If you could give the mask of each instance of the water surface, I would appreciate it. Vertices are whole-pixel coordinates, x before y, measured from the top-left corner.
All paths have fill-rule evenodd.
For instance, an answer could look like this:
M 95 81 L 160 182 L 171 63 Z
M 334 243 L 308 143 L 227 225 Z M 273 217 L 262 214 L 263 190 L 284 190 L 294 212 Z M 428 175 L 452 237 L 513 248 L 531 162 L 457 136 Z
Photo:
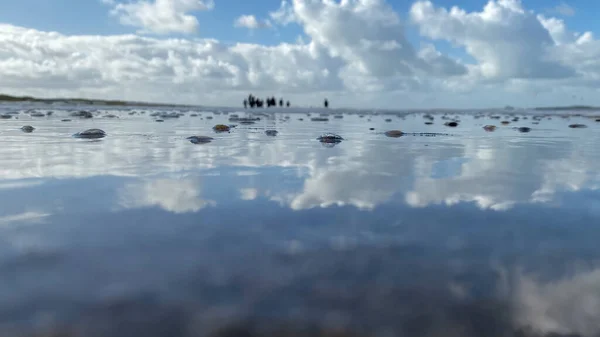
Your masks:
M 376 115 L 352 112 L 326 122 L 311 122 L 306 110 L 271 110 L 254 125 L 239 125 L 229 133 L 214 134 L 212 125 L 229 122 L 227 111 L 184 111 L 182 116 L 157 123 L 151 109 L 115 110 L 99 109 L 94 119 L 67 118 L 70 107 L 35 107 L 37 111 L 55 111 L 50 117 L 30 117 L 23 106 L 2 106 L 3 112 L 20 112 L 0 124 L 0 336 L 46 336 L 49 330 L 69 336 L 190 336 L 319 335 L 320 331 L 347 331 L 360 336 L 542 336 L 551 334 L 593 336 L 600 334 L 600 191 L 600 124 L 585 116 L 565 118 L 553 116 L 533 125 L 530 111 L 516 114 L 529 117 L 502 127 L 498 120 L 467 114 L 448 114 L 461 120 L 457 128 L 446 127 L 441 114 L 435 114 L 435 125 L 425 125 L 423 114 Z M 91 128 L 102 128 L 109 136 L 100 140 L 73 139 L 71 134 Z M 382 133 L 390 129 L 448 134 L 433 137 L 415 136 L 388 138 Z M 332 148 L 324 146 L 315 139 L 324 132 L 335 132 L 346 139 Z M 210 144 L 195 145 L 184 139 L 195 134 L 215 137 Z M 496 132 L 484 132 L 485 123 L 498 125 Z M 571 123 L 586 123 L 586 129 L 568 129 Z M 20 131 L 23 124 L 37 128 L 32 134 Z M 514 126 L 531 126 L 530 133 L 519 133 Z M 265 136 L 267 128 L 280 131 L 276 137 Z

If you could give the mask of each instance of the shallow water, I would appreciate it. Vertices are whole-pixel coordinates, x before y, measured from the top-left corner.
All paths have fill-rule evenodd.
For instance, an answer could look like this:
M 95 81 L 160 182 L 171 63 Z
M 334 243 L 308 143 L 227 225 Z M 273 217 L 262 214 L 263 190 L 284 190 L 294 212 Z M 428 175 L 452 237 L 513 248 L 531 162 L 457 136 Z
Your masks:
M 116 110 L 100 109 L 94 119 L 67 118 L 69 107 L 36 106 L 37 111 L 55 111 L 51 117 L 31 117 L 24 112 L 31 106 L 3 106 L 0 112 L 19 111 L 12 119 L 0 120 L 0 335 L 5 336 L 316 336 L 343 331 L 360 336 L 541 336 L 550 334 L 596 336 L 600 334 L 600 149 L 600 124 L 587 117 L 551 118 L 533 126 L 530 112 L 514 112 L 530 118 L 501 127 L 500 120 L 460 113 L 460 126 L 449 129 L 437 113 L 434 125 L 424 125 L 423 114 L 374 115 L 344 114 L 344 118 L 312 123 L 304 110 L 274 110 L 254 125 L 239 125 L 229 133 L 213 133 L 213 124 L 230 124 L 227 114 L 187 109 L 182 117 L 157 123 L 151 109 Z M 449 134 L 432 137 L 416 136 L 389 138 L 382 133 L 390 129 Z M 91 128 L 102 128 L 108 136 L 100 140 L 74 139 L 72 134 Z M 335 132 L 346 139 L 333 147 L 325 147 L 315 139 L 325 132 Z M 195 134 L 215 137 L 209 144 L 191 144 L 186 138 Z M 571 123 L 587 123 L 587 129 L 568 129 Z M 496 132 L 484 132 L 482 125 L 497 124 Z M 23 124 L 37 128 L 32 134 L 20 131 Z M 519 133 L 514 126 L 531 126 L 530 133 Z M 267 128 L 280 131 L 274 138 L 264 134 Z M 104 118 L 108 112 L 119 118 Z M 312 110 L 314 118 L 323 111 Z

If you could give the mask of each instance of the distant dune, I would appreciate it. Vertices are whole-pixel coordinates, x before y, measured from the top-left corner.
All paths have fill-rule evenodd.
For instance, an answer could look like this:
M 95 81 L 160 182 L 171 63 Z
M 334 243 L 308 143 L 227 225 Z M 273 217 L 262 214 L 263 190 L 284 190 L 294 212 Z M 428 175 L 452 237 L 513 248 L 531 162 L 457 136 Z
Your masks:
M 51 104 L 56 103 L 84 104 L 91 105 L 99 105 L 122 106 L 140 106 L 138 105 L 149 106 L 175 107 L 182 106 L 190 106 L 187 105 L 159 103 L 137 102 L 132 102 L 116 100 L 99 100 L 93 99 L 71 98 L 50 98 L 46 99 L 27 96 L 16 96 L 0 94 L 0 102 L 35 102 Z
M 574 106 L 564 106 L 544 107 L 537 107 L 533 109 L 537 110 L 600 110 L 600 107 L 586 106 L 576 105 Z

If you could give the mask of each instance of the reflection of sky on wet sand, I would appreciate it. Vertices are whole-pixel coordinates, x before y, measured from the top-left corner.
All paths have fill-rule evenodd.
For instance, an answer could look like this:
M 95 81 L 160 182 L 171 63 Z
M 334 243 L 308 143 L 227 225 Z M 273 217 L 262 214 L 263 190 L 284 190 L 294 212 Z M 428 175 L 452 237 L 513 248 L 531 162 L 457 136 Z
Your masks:
M 569 277 L 551 282 L 539 282 L 525 275 L 518 279 L 518 285 L 515 297 L 515 314 L 518 324 L 533 324 L 535 328 L 545 333 L 557 333 L 568 334 L 579 333 L 585 336 L 596 336 L 600 330 L 600 322 L 598 318 L 600 314 L 600 268 L 589 271 L 583 271 Z
M 460 128 L 446 129 L 438 117 L 434 126 L 425 126 L 419 114 L 387 123 L 384 116 L 371 116 L 371 123 L 353 115 L 321 124 L 298 120 L 294 113 L 286 123 L 278 117 L 234 129 L 232 133 L 216 135 L 209 130 L 214 124 L 227 121 L 227 115 L 216 115 L 209 121 L 187 116 L 157 124 L 148 117 L 123 115 L 119 120 L 96 119 L 63 123 L 59 112 L 54 118 L 38 120 L 33 134 L 20 133 L 21 119 L 1 122 L 0 179 L 0 305 L 0 326 L 51 314 L 59 322 L 86 308 L 89 326 L 110 325 L 105 316 L 93 314 L 108 301 L 147 301 L 145 293 L 160 297 L 148 304 L 161 314 L 173 305 L 187 314 L 200 312 L 201 331 L 208 331 L 224 314 L 226 323 L 247 317 L 266 320 L 300 318 L 326 325 L 346 325 L 379 333 L 409 328 L 413 336 L 442 335 L 442 331 L 456 331 L 457 336 L 483 335 L 467 322 L 476 316 L 501 330 L 527 327 L 539 332 L 599 334 L 600 296 L 597 286 L 600 250 L 594 238 L 598 237 L 600 152 L 593 146 L 600 137 L 594 124 L 583 130 L 570 130 L 564 120 L 544 121 L 529 134 L 520 134 L 506 126 L 487 134 L 480 127 L 493 121 L 463 116 Z M 453 136 L 385 138 L 380 132 L 393 128 L 419 132 L 452 132 Z M 102 127 L 110 136 L 97 142 L 75 140 L 68 136 L 89 127 Z M 324 148 L 314 139 L 323 132 L 337 132 L 347 139 L 334 148 Z M 214 143 L 193 146 L 184 138 L 192 134 L 215 136 Z M 277 138 L 263 135 L 266 127 L 280 130 Z M 416 315 L 430 318 L 423 326 L 412 320 Z M 482 318 L 491 307 L 498 309 L 494 317 Z M 181 324 L 199 325 L 195 320 Z
M 123 188 L 120 192 L 120 206 L 127 208 L 139 208 L 157 206 L 161 208 L 175 213 L 196 212 L 207 206 L 215 205 L 214 201 L 200 199 L 201 185 L 198 179 L 190 179 L 186 177 L 177 179 L 156 179 L 127 184 Z
M 464 201 L 477 203 L 480 207 L 501 210 L 519 202 L 550 202 L 556 189 L 576 190 L 585 186 L 594 188 L 597 184 L 598 153 L 590 150 L 598 136 L 585 130 L 586 139 L 556 121 L 547 121 L 549 128 L 523 135 L 507 127 L 494 133 L 485 133 L 479 128 L 483 121 L 465 117 L 461 129 L 449 129 L 442 126 L 427 126 L 427 131 L 456 131 L 455 137 L 407 137 L 389 140 L 376 131 L 369 131 L 363 120 L 355 116 L 322 124 L 293 120 L 284 123 L 277 119 L 262 121 L 250 127 L 241 126 L 232 133 L 215 135 L 216 139 L 212 144 L 193 146 L 183 138 L 191 134 L 211 134 L 211 124 L 226 121 L 226 115 L 218 115 L 210 121 L 185 117 L 164 123 L 155 123 L 144 116 L 122 120 L 75 121 L 66 126 L 55 120 L 46 121 L 48 130 L 42 126 L 32 134 L 23 134 L 16 128 L 22 121 L 8 121 L 4 131 L 9 144 L 0 150 L 3 160 L 0 172 L 4 185 L 19 183 L 28 178 L 77 178 L 101 175 L 134 176 L 150 176 L 164 173 L 223 167 L 239 167 L 242 174 L 255 168 L 270 167 L 297 171 L 297 175 L 303 178 L 303 187 L 294 191 L 258 191 L 295 209 L 347 204 L 368 210 L 400 193 L 408 204 L 417 207 L 441 203 L 450 205 Z M 373 116 L 376 120 L 366 124 L 380 130 L 392 126 L 409 130 L 423 131 L 422 118 L 410 116 L 392 123 L 384 123 L 382 116 Z M 68 135 L 92 125 L 111 130 L 108 138 L 98 142 L 68 140 Z M 315 140 L 316 135 L 330 130 L 343 134 L 348 140 L 333 149 L 322 148 Z M 264 136 L 263 130 L 268 127 L 280 129 L 280 136 L 273 138 Z M 53 130 L 56 124 L 64 129 Z

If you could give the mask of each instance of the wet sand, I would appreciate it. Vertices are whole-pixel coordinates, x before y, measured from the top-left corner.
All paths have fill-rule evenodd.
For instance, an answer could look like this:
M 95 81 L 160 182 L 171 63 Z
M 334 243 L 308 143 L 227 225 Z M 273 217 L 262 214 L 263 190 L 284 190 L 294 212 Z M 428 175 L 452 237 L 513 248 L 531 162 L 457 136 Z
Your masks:
M 228 121 L 231 114 L 246 115 L 246 111 L 183 111 L 181 116 L 156 124 L 158 109 L 100 110 L 87 120 L 68 116 L 75 107 L 35 109 L 51 116 L 33 118 L 24 106 L 3 107 L 3 112 L 16 111 L 20 113 L 0 123 L 0 336 L 90 337 L 163 336 L 595 336 L 600 334 L 600 249 L 597 244 L 600 194 L 600 123 L 586 116 L 563 118 L 555 116 L 533 119 L 533 112 L 498 112 L 435 114 L 432 126 L 424 113 L 389 115 L 332 111 L 328 122 L 312 122 L 323 110 L 270 110 L 251 126 Z M 71 135 L 94 127 L 107 132 L 103 139 L 75 139 Z M 340 135 L 344 140 L 326 147 L 316 139 L 326 132 Z M 239 124 L 229 132 L 214 133 L 214 124 Z M 211 142 L 191 143 L 189 136 L 210 136 Z M 384 135 L 391 129 L 408 133 L 396 138 Z M 36 127 L 30 134 L 20 130 L 25 125 Z M 586 124 L 588 128 L 572 129 L 569 124 Z M 482 127 L 493 124 L 498 127 L 491 133 Z M 443 125 L 457 117 L 457 127 Z M 518 127 L 531 127 L 528 133 L 519 132 Z M 278 130 L 277 135 L 266 135 L 265 130 Z

